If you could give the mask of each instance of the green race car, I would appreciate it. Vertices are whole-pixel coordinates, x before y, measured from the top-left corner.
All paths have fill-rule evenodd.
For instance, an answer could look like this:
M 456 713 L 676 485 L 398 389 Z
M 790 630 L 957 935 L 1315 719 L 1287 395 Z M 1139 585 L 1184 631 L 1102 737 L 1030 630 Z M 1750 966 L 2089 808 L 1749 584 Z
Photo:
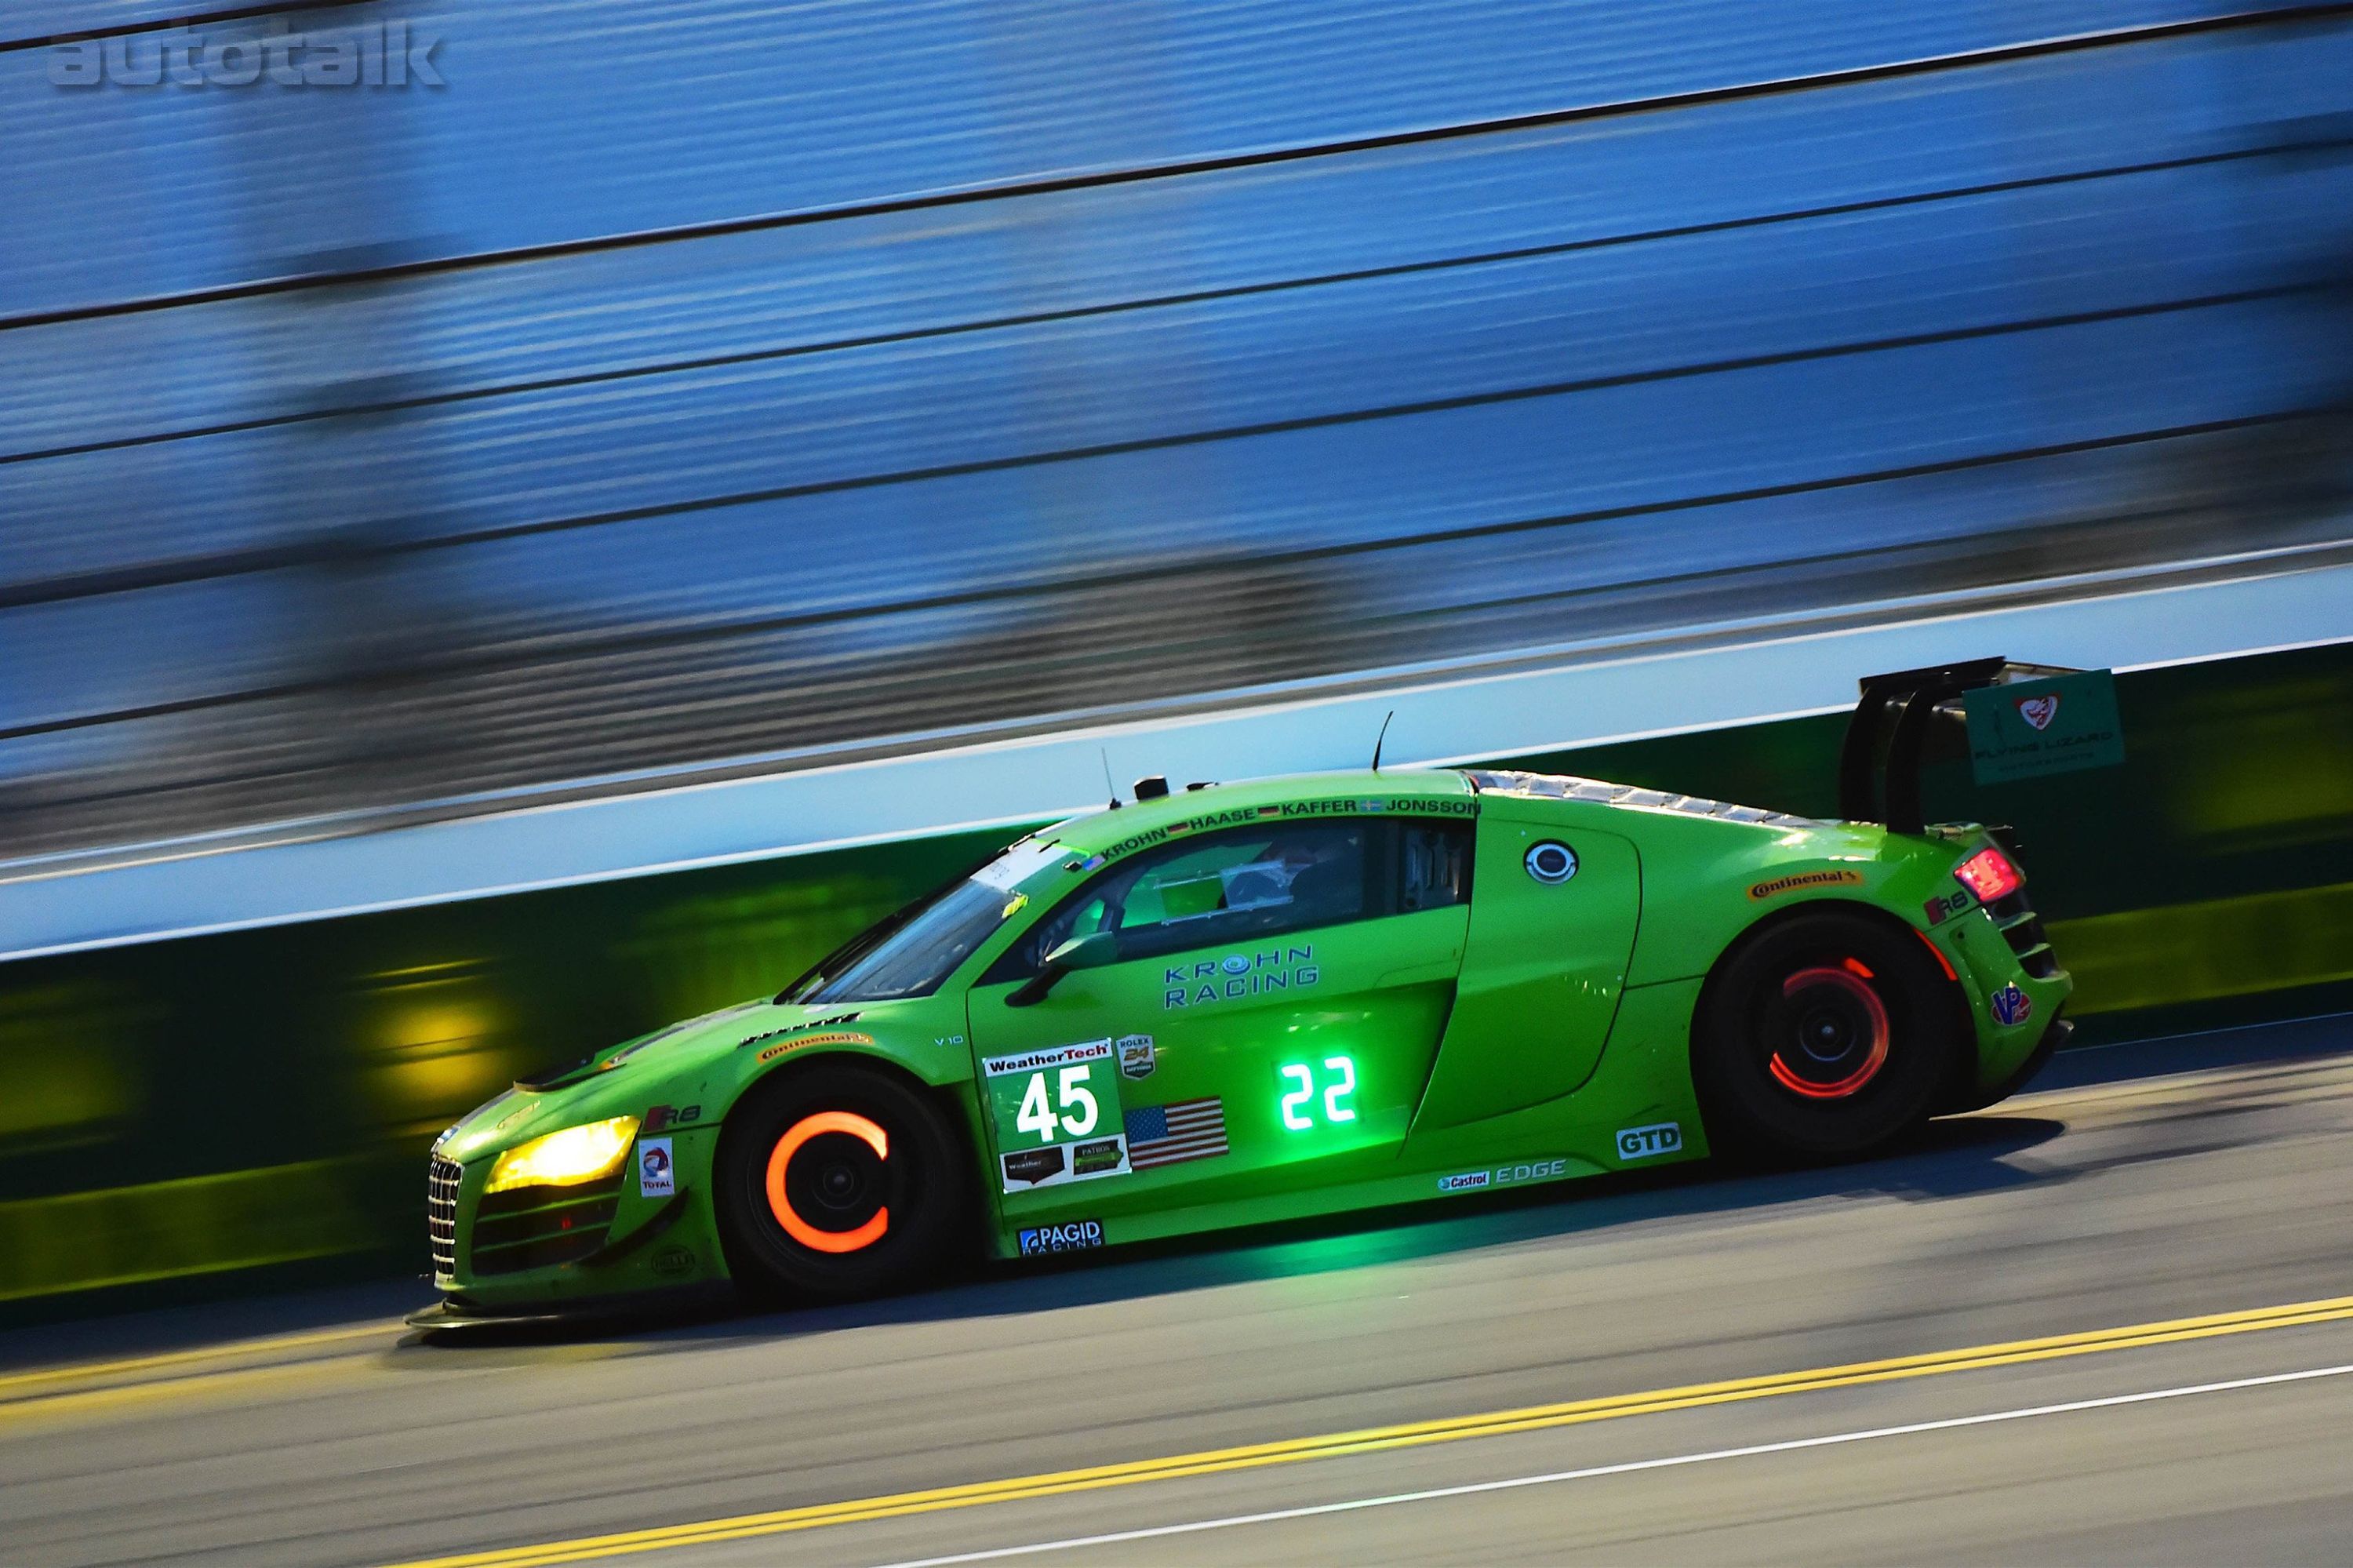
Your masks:
M 1472 769 L 1336 773 L 1184 789 L 1145 779 L 1134 802 L 1042 829 L 853 939 L 778 994 L 675 1025 L 508 1091 L 448 1130 L 431 1150 L 427 1213 L 441 1322 L 559 1310 L 728 1282 L 761 1300 L 845 1298 L 895 1287 L 975 1251 L 1006 1259 L 1659 1165 L 1732 1149 L 1776 1159 L 1845 1158 L 1887 1145 L 1932 1115 L 1989 1104 L 2022 1084 L 2061 1040 L 2071 980 L 2043 940 L 2012 855 L 1986 829 L 1916 822 L 1918 724 L 1954 694 L 1951 670 L 1907 673 L 1857 710 L 1841 788 L 1867 816 L 1887 717 L 1894 717 L 1885 821 L 1821 821 L 1573 778 Z

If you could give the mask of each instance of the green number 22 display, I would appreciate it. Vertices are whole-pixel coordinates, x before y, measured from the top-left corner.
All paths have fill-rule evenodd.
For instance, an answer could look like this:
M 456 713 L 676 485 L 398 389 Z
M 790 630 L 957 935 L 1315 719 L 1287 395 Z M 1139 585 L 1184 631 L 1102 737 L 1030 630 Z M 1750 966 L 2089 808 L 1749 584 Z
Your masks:
M 1283 1127 L 1293 1131 L 1308 1130 L 1319 1125 L 1348 1123 L 1356 1120 L 1356 1111 L 1350 1102 L 1356 1086 L 1356 1072 L 1353 1059 L 1345 1055 L 1325 1057 L 1319 1066 L 1303 1064 L 1286 1064 L 1279 1070 L 1284 1091 L 1278 1104 Z M 1317 1116 L 1319 1090 L 1321 1120 Z

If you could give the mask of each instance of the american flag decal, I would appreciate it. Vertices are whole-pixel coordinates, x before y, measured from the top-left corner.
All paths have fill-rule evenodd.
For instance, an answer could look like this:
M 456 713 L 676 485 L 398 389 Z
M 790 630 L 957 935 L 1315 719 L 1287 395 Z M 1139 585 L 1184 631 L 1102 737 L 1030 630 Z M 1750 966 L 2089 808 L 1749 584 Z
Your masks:
M 1221 1099 L 1214 1097 L 1158 1107 L 1128 1109 L 1124 1116 L 1131 1169 L 1138 1171 L 1187 1160 L 1225 1155 L 1229 1148 Z

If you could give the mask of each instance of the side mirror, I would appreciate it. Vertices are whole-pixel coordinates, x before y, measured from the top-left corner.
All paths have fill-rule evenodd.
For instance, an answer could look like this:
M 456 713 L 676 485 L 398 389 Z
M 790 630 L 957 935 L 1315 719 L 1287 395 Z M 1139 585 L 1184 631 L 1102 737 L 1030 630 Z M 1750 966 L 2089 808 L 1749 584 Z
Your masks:
M 1118 961 L 1117 938 L 1113 931 L 1100 930 L 1065 941 L 1043 957 L 1039 973 L 1007 996 L 1008 1006 L 1030 1006 L 1043 1000 L 1065 974 L 1076 969 L 1102 967 Z

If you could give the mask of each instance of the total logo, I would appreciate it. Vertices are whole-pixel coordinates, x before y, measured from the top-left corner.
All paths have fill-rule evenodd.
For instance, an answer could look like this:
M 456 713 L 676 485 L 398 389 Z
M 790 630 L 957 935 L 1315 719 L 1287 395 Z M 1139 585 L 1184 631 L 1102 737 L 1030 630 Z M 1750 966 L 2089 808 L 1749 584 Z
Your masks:
M 670 1138 L 640 1139 L 638 1149 L 639 1193 L 642 1197 L 670 1197 L 675 1195 L 672 1141 Z
M 1670 1122 L 1620 1129 L 1616 1135 L 1616 1147 L 1621 1160 L 1632 1160 L 1679 1152 L 1684 1147 L 1679 1123 Z

